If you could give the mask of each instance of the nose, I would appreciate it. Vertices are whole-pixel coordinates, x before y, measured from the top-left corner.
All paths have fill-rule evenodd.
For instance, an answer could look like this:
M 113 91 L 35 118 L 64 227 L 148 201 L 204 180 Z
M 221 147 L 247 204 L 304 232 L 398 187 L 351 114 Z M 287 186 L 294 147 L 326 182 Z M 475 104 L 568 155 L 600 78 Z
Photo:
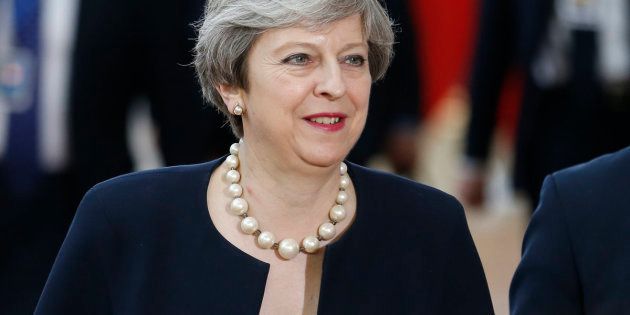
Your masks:
M 346 94 L 346 84 L 343 77 L 342 70 L 340 66 L 337 62 L 331 62 L 324 65 L 320 68 L 319 75 L 319 79 L 315 88 L 315 94 L 320 97 L 324 97 L 330 100 L 334 100 L 339 98 Z

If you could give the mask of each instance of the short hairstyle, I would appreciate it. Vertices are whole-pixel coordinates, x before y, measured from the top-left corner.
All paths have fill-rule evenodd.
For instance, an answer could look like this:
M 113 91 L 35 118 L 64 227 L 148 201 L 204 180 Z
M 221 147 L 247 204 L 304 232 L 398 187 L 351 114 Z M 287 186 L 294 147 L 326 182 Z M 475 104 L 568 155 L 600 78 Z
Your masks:
M 393 56 L 394 35 L 392 29 L 392 22 L 378 0 L 208 0 L 202 20 L 197 24 L 198 36 L 194 52 L 194 62 L 204 98 L 213 105 L 228 118 L 234 134 L 238 137 L 243 137 L 242 117 L 231 114 L 218 91 L 218 85 L 223 84 L 247 89 L 247 54 L 260 34 L 268 30 L 300 26 L 317 28 L 356 14 L 360 14 L 363 25 L 363 31 L 368 43 L 369 70 L 374 82 L 380 79 L 384 76 Z

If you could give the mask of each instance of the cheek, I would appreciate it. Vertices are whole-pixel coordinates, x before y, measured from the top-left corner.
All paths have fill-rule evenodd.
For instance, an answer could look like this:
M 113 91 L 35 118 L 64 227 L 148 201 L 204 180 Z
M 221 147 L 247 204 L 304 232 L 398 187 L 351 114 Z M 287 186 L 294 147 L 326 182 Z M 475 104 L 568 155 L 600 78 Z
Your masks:
M 256 84 L 255 93 L 251 93 L 251 97 L 257 97 L 264 100 L 264 104 L 275 111 L 286 111 L 291 110 L 298 106 L 310 93 L 313 87 L 311 82 L 307 80 L 301 80 L 285 76 L 262 80 Z M 257 100 L 251 99 L 255 102 Z
M 309 85 L 303 82 L 297 82 L 297 80 L 289 80 L 285 78 L 276 78 L 272 80 L 252 82 L 247 97 L 248 102 L 251 108 L 250 113 L 250 121 L 252 129 L 273 133 L 286 132 L 286 129 L 291 129 L 296 110 L 303 102 L 308 93 Z
M 294 79 L 287 82 L 283 82 L 279 85 L 275 85 L 270 88 L 281 94 L 280 98 L 284 100 L 287 106 L 296 107 L 301 103 L 310 95 L 311 95 L 314 88 L 314 84 L 307 80 L 300 80 Z
M 355 107 L 359 111 L 367 111 L 370 96 L 371 84 L 371 80 L 359 80 L 361 81 L 356 81 L 352 83 L 349 87 L 348 92 L 350 98 Z

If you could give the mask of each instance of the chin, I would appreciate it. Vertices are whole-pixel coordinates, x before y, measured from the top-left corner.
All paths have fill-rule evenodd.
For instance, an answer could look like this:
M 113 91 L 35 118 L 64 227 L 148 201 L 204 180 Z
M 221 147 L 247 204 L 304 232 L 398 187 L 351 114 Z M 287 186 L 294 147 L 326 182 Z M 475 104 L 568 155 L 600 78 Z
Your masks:
M 337 147 L 337 148 L 329 150 L 325 148 L 319 148 L 315 150 L 307 150 L 303 156 L 303 160 L 312 165 L 320 167 L 329 167 L 338 165 L 339 163 L 343 161 L 349 152 L 349 148 L 348 150 Z
M 310 135 L 296 138 L 294 144 L 295 151 L 302 160 L 308 164 L 320 167 L 329 167 L 339 165 L 347 156 L 358 139 L 353 133 L 347 131 L 334 134 L 318 134 L 314 136 Z

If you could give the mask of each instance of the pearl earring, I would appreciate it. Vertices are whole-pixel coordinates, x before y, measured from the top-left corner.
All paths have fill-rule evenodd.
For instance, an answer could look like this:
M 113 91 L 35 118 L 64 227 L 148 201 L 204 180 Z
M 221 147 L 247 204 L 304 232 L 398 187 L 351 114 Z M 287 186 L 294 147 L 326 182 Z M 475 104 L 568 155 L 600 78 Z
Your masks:
M 244 108 L 239 105 L 236 105 L 233 110 L 233 114 L 237 116 L 241 116 L 243 114 L 244 110 Z

